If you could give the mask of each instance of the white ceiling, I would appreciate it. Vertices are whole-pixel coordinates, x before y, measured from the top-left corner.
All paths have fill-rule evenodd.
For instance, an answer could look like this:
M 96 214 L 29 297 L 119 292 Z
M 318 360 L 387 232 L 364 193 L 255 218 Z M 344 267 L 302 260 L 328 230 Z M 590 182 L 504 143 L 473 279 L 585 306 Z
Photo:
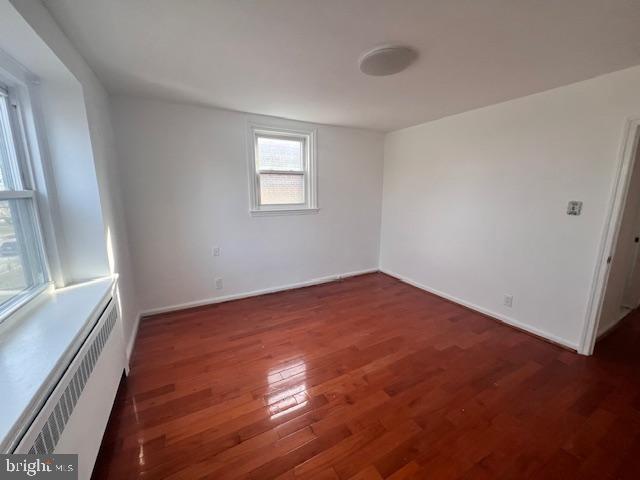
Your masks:
M 157 97 L 321 123 L 391 130 L 560 86 L 640 63 L 640 0 L 180 0 L 45 0 L 45 4 L 111 92 Z M 417 48 L 421 57 L 405 72 L 389 77 L 367 77 L 359 71 L 357 60 L 362 53 L 375 45 L 397 42 Z

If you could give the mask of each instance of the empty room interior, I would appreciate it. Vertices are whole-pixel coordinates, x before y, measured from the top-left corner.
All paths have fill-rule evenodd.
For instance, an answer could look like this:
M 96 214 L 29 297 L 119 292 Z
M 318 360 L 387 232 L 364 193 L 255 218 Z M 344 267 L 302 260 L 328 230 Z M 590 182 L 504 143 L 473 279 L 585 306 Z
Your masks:
M 0 478 L 365 480 L 370 479 L 639 479 L 640 471 L 640 2 L 633 0 L 0 0 Z

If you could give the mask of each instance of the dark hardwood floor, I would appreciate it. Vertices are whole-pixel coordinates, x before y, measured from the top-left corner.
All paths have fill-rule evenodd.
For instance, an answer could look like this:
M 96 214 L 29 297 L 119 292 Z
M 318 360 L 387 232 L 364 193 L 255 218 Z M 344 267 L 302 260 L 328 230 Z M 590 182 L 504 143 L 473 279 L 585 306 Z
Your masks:
M 141 323 L 130 376 L 121 386 L 93 478 L 250 479 L 409 479 L 640 479 L 640 313 L 631 313 L 619 328 L 599 343 L 595 357 L 582 357 L 381 274 L 370 274 L 334 283 L 147 318 Z

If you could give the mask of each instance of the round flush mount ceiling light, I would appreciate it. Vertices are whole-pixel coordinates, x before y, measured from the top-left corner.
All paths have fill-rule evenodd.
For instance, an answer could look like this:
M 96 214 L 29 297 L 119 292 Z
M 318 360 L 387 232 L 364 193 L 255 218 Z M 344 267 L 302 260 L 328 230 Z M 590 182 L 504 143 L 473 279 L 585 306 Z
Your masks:
M 414 49 L 404 46 L 381 46 L 373 49 L 362 55 L 360 59 L 360 70 L 367 75 L 378 76 L 385 76 L 398 73 L 406 69 L 409 65 L 415 61 L 418 55 Z

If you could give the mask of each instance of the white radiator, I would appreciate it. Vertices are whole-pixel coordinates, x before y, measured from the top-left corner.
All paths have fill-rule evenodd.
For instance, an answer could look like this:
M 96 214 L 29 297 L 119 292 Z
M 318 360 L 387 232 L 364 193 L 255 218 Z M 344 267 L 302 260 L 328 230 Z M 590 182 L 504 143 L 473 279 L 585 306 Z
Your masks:
M 115 303 L 112 298 L 82 345 L 14 451 L 14 453 L 31 453 L 35 454 L 58 453 L 70 453 L 79 454 L 79 479 L 90 478 L 125 364 L 124 343 Z

